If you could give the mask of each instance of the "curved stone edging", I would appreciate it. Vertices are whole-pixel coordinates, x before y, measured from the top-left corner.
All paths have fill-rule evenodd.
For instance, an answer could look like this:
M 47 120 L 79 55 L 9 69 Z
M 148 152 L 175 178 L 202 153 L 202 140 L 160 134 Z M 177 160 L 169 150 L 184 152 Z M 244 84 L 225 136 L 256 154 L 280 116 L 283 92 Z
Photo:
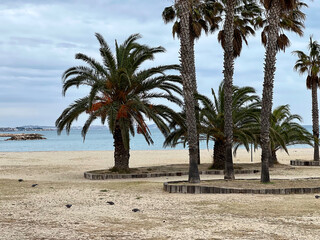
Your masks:
M 91 180 L 96 180 L 117 179 L 122 179 L 143 178 L 151 178 L 158 177 L 173 176 L 177 176 L 188 175 L 187 171 L 183 172 L 179 172 L 159 173 L 151 173 L 131 174 L 102 174 L 94 173 L 89 171 L 84 173 L 84 178 Z M 221 175 L 225 174 L 223 170 L 207 170 L 205 171 L 199 171 L 200 174 L 215 175 Z M 257 173 L 261 170 L 235 170 L 235 174 L 252 174 Z
M 233 194 L 231 193 L 240 194 L 279 194 L 283 195 L 288 194 L 301 194 L 320 193 L 320 187 L 310 188 L 294 188 L 272 189 L 253 189 L 231 188 L 227 188 L 210 186 L 198 185 L 179 185 L 174 183 L 181 183 L 186 181 L 174 181 L 170 182 L 165 182 L 163 190 L 172 193 L 178 193 L 201 194 Z M 243 178 L 238 180 L 244 180 Z
M 291 160 L 290 163 L 290 165 L 295 166 L 320 166 L 320 162 L 319 161 L 315 161 L 311 160 L 312 161 L 302 160 Z

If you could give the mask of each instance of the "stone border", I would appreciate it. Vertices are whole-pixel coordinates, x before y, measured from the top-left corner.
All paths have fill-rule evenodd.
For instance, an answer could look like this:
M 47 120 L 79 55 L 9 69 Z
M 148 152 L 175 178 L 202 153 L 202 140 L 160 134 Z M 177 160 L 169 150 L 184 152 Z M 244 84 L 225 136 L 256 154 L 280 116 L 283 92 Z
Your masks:
M 291 160 L 290 163 L 290 165 L 295 166 L 320 166 L 320 161 L 316 161 L 310 160 L 312 161 L 302 160 Z
M 180 172 L 171 172 L 165 173 L 167 172 L 157 173 L 151 173 L 131 174 L 106 174 L 108 173 L 103 174 L 93 173 L 93 171 L 89 171 L 84 173 L 84 178 L 91 180 L 96 180 L 117 179 L 123 179 L 144 178 L 151 178 L 158 177 L 173 176 L 177 176 L 188 175 L 188 171 Z M 199 171 L 199 174 L 214 175 L 223 175 L 225 171 L 221 170 L 207 170 L 205 171 Z M 235 170 L 235 174 L 252 174 L 260 172 L 260 170 Z
M 272 189 L 254 189 L 232 188 L 228 188 L 209 186 L 201 185 L 178 185 L 175 183 L 181 183 L 186 181 L 173 181 L 169 182 L 165 182 L 163 187 L 164 191 L 171 193 L 178 193 L 201 194 L 233 194 L 231 193 L 238 194 L 279 194 L 283 195 L 290 194 L 301 194 L 320 193 L 320 187 L 310 188 L 294 188 Z M 237 179 L 240 180 L 255 180 L 253 179 Z M 283 179 L 273 179 L 276 180 L 285 180 Z M 318 178 L 311 178 L 314 179 L 320 179 Z

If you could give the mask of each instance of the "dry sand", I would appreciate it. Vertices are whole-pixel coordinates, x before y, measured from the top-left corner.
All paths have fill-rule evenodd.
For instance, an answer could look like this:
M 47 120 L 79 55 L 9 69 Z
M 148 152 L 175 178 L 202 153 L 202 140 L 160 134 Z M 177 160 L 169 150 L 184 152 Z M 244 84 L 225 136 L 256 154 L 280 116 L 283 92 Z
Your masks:
M 162 185 L 165 180 L 186 180 L 188 176 L 132 180 L 89 181 L 83 178 L 83 171 L 113 167 L 113 152 L 107 151 L 99 152 L 50 152 L 0 153 L 0 239 L 12 240 L 35 239 L 178 239 L 320 239 L 320 199 L 316 199 L 313 194 L 301 195 L 243 195 L 239 194 L 219 195 L 202 195 L 170 194 L 162 191 Z M 189 158 L 186 150 L 171 150 L 167 151 L 131 151 L 130 167 L 151 166 L 168 164 L 187 163 Z M 271 172 L 271 178 L 320 177 L 320 167 L 297 167 L 293 169 L 284 169 Z M 286 164 L 295 159 L 312 159 L 312 149 L 290 149 L 290 157 L 283 153 L 278 154 L 280 162 Z M 240 149 L 234 160 L 235 163 L 250 162 L 250 154 Z M 203 150 L 201 154 L 203 163 L 211 163 L 212 151 Z M 255 152 L 253 162 L 259 162 L 261 152 Z M 222 178 L 222 176 L 202 176 L 202 179 Z M 258 178 L 259 174 L 240 177 Z M 109 205 L 106 201 L 113 201 L 115 205 Z M 72 208 L 66 208 L 65 204 L 72 204 Z M 139 208 L 140 212 L 131 212 L 135 208 Z M 21 177 L 24 181 L 18 182 Z M 30 186 L 38 183 L 36 187 Z

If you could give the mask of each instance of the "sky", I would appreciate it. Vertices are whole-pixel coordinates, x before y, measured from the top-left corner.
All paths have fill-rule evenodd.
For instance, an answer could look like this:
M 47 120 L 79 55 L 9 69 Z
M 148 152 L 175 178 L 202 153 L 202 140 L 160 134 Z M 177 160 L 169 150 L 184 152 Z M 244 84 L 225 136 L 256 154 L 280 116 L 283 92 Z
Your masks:
M 154 47 L 162 46 L 166 49 L 166 53 L 158 54 L 154 61 L 146 63 L 145 68 L 165 64 L 174 64 L 179 63 L 179 40 L 172 37 L 172 24 L 164 24 L 161 15 L 164 8 L 173 4 L 173 0 L 31 0 L 1 0 L 0 7 L 0 111 L 0 127 L 11 127 L 27 125 L 38 125 L 53 126 L 56 120 L 64 109 L 75 100 L 86 95 L 88 88 L 70 89 L 65 97 L 62 96 L 62 73 L 71 66 L 85 65 L 79 60 L 74 59 L 75 54 L 80 52 L 99 60 L 99 45 L 94 34 L 101 33 L 113 50 L 115 38 L 121 44 L 130 34 L 139 33 L 143 36 L 138 42 Z M 303 117 L 303 124 L 308 125 L 312 123 L 311 112 L 311 91 L 306 89 L 305 82 L 306 76 L 301 76 L 292 69 L 297 58 L 290 53 L 295 50 L 307 51 L 307 46 L 311 33 L 315 40 L 320 41 L 320 31 L 319 20 L 320 4 L 318 0 L 306 1 L 310 8 L 304 9 L 307 16 L 303 38 L 290 33 L 291 45 L 285 52 L 277 54 L 277 68 L 275 76 L 274 97 L 274 106 L 289 104 L 292 113 L 299 114 Z M 198 90 L 201 94 L 210 96 L 212 88 L 216 90 L 223 78 L 223 51 L 217 40 L 217 33 L 203 37 L 195 43 L 195 47 Z M 263 77 L 263 69 L 265 50 L 261 43 L 259 31 L 255 36 L 248 39 L 249 46 L 244 46 L 240 58 L 236 59 L 235 66 L 234 84 L 240 86 L 253 86 L 260 97 L 262 93 Z M 78 126 L 84 123 L 86 116 L 82 116 L 73 125 Z M 101 124 L 97 121 L 95 125 Z

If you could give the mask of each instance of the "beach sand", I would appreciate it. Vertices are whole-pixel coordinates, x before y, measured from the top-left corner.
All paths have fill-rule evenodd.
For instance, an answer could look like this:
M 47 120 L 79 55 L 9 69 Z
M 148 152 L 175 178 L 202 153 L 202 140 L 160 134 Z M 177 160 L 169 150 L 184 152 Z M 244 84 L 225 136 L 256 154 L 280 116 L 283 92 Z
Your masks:
M 216 194 L 204 195 L 170 194 L 162 190 L 163 182 L 174 180 L 186 180 L 188 176 L 145 179 L 94 181 L 83 179 L 83 171 L 108 168 L 113 166 L 113 151 L 89 151 L 87 152 L 32 152 L 16 153 L 0 152 L 0 239 L 12 240 L 33 239 L 179 239 L 320 239 L 320 199 L 316 199 L 314 194 L 296 195 L 258 195 L 232 194 L 220 195 Z M 162 151 L 131 151 L 130 167 L 138 167 L 188 163 L 188 152 L 184 150 L 166 150 Z M 293 167 L 281 170 L 271 171 L 271 178 L 320 177 L 320 167 Z M 288 164 L 290 160 L 301 159 L 312 160 L 313 149 L 289 149 L 290 156 L 283 152 L 278 152 L 279 163 Z M 250 163 L 250 154 L 241 149 L 234 158 L 234 163 Z M 212 151 L 201 150 L 201 161 L 209 164 L 212 160 Z M 236 178 L 259 178 L 259 174 L 253 175 L 237 175 Z M 257 151 L 253 155 L 255 163 L 259 162 L 261 152 Z M 201 179 L 222 179 L 223 176 L 206 176 Z M 115 205 L 109 205 L 106 201 L 113 201 Z M 72 208 L 66 208 L 65 204 L 72 204 Z M 139 212 L 132 212 L 133 208 L 139 208 Z M 18 179 L 25 180 L 18 183 Z M 30 186 L 38 183 L 36 187 Z

